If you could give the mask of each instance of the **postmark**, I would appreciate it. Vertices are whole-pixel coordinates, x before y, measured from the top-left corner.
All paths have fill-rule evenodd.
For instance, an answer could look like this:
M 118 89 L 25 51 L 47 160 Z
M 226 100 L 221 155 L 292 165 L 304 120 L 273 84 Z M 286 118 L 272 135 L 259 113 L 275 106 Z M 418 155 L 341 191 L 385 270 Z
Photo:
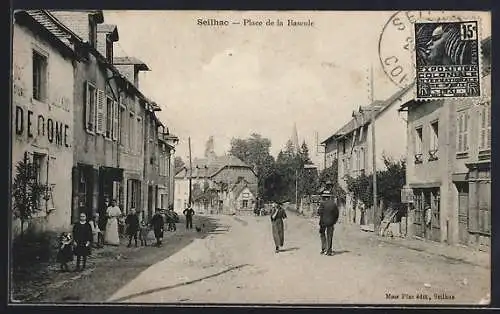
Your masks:
M 378 53 L 381 66 L 388 79 L 395 85 L 402 89 L 416 82 L 416 63 L 415 24 L 424 22 L 433 23 L 462 22 L 471 20 L 478 21 L 479 31 L 481 24 L 478 18 L 471 18 L 472 12 L 444 11 L 399 11 L 392 14 L 382 28 L 378 43 Z M 413 87 L 415 98 L 417 88 Z M 479 32 L 478 40 L 480 41 L 481 37 Z
M 436 22 L 420 21 L 414 23 L 414 47 L 413 52 L 415 68 L 416 100 L 481 97 L 481 91 L 480 50 L 479 45 L 480 39 L 479 30 L 480 26 L 478 20 L 464 20 L 460 21 L 440 21 Z

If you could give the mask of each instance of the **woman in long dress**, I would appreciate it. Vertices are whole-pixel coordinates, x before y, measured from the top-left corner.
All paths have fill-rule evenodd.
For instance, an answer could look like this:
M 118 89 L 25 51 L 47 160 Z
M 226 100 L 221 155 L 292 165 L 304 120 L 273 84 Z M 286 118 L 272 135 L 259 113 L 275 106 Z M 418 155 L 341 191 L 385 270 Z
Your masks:
M 118 230 L 118 219 L 122 214 L 120 208 L 116 206 L 116 202 L 117 201 L 113 200 L 110 207 L 107 208 L 106 214 L 108 218 L 107 220 L 105 236 L 105 243 L 111 245 L 119 245 L 120 243 L 119 235 Z
M 280 204 L 273 204 L 270 218 L 271 218 L 272 229 L 273 237 L 275 244 L 275 253 L 279 253 L 280 249 L 284 244 L 284 224 L 283 220 L 287 218 L 286 212 L 285 211 Z

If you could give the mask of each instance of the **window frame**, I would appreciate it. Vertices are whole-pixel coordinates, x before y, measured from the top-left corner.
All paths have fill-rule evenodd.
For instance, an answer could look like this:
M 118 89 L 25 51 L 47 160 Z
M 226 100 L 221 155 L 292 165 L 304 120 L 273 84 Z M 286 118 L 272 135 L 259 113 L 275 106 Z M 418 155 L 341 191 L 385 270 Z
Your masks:
M 423 162 L 424 141 L 423 137 L 424 133 L 423 131 L 424 129 L 423 125 L 419 125 L 414 128 L 414 158 L 415 164 L 419 164 Z
M 32 63 L 32 85 L 31 83 L 32 90 L 31 97 L 35 102 L 46 103 L 48 99 L 48 69 L 49 57 L 48 53 L 41 49 L 33 45 L 31 59 Z M 39 80 L 40 84 L 36 89 L 35 86 L 35 57 L 40 57 L 36 58 L 43 62 L 41 64 L 42 66 L 39 75 L 40 76 Z M 41 94 L 37 97 L 35 94 L 37 90 Z
M 434 161 L 439 159 L 438 153 L 439 151 L 439 120 L 437 119 L 430 122 L 429 127 L 430 136 L 429 139 L 429 161 Z M 437 130 L 435 127 L 433 126 L 437 126 Z
M 85 81 L 85 107 L 84 126 L 85 130 L 90 134 L 95 135 L 97 127 L 96 123 L 97 121 L 97 89 L 94 83 L 90 81 Z M 91 101 L 92 99 L 91 94 L 93 94 L 93 104 Z M 91 128 L 90 129 L 89 124 L 91 124 Z M 90 90 L 93 89 L 93 92 Z
M 491 152 L 491 102 L 487 101 L 480 104 L 479 103 L 478 122 L 478 150 L 480 154 L 489 153 Z M 483 131 L 485 131 L 484 145 L 480 144 L 483 139 Z M 485 119 L 484 117 L 486 113 L 487 117 Z
M 114 106 L 114 102 L 115 102 L 112 96 L 108 95 L 106 95 L 106 104 L 104 118 L 105 120 L 104 137 L 111 140 L 113 135 L 113 124 Z
M 457 112 L 457 116 L 456 123 L 457 121 L 456 134 L 456 148 L 457 146 L 456 152 L 457 158 L 464 158 L 468 156 L 470 149 L 469 132 L 470 134 L 470 112 L 468 108 L 467 109 L 461 110 Z

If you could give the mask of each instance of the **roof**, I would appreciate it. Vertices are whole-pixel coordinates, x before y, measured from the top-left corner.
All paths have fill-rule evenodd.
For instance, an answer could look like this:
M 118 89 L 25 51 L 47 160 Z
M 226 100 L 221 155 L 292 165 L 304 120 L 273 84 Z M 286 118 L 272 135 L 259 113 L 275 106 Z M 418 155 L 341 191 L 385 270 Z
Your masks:
M 110 34 L 110 39 L 115 42 L 119 40 L 118 30 L 116 25 L 110 24 L 101 24 L 97 25 L 97 32 L 100 33 L 105 33 Z
M 150 69 L 145 62 L 144 62 L 137 58 L 133 57 L 123 56 L 125 57 L 114 57 L 113 60 L 113 64 L 118 65 L 134 65 L 134 66 L 137 70 L 144 71 L 150 71 Z
M 52 37 L 52 39 L 59 43 L 59 47 L 65 50 L 74 54 L 75 48 L 75 44 L 78 42 L 82 42 L 82 39 L 59 21 L 49 12 L 46 10 L 16 10 L 15 15 L 18 21 L 20 22 L 24 21 L 38 24 L 45 32 L 47 34 Z
M 251 184 L 247 181 L 244 179 L 239 181 L 232 186 L 231 191 L 233 191 L 235 196 L 237 197 L 247 188 L 249 189 L 251 193 L 255 196 L 257 195 L 257 188 L 256 184 Z
M 394 102 L 399 99 L 414 86 L 414 81 L 407 86 L 394 94 L 386 100 L 376 100 L 367 106 L 363 111 L 360 105 L 358 112 L 361 117 L 362 125 L 368 124 L 370 121 L 370 115 L 372 111 L 375 111 L 375 118 L 377 118 L 380 114 L 386 110 L 391 107 Z M 360 126 L 359 122 L 360 118 L 359 117 L 355 118 L 353 117 L 343 126 L 336 132 L 325 140 L 320 143 L 324 144 L 328 142 L 337 137 L 348 134 L 352 132 Z M 371 108 L 373 110 L 366 110 Z
M 247 168 L 253 171 L 251 167 L 242 161 L 238 158 L 232 155 L 228 155 L 224 156 L 216 156 L 212 158 L 195 158 L 192 162 L 192 178 L 208 178 L 212 177 L 218 173 L 223 169 L 227 167 L 242 167 Z M 189 166 L 185 166 L 177 172 L 176 177 L 180 178 L 185 176 L 179 174 L 183 170 L 188 170 Z

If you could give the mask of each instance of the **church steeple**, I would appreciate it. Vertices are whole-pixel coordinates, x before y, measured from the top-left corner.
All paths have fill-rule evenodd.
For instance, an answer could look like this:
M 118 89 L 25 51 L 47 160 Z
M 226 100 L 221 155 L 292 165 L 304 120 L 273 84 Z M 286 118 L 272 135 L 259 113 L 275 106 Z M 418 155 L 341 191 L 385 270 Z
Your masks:
M 295 121 L 294 123 L 291 140 L 293 145 L 294 151 L 295 154 L 299 153 L 300 149 L 298 137 L 297 127 Z

